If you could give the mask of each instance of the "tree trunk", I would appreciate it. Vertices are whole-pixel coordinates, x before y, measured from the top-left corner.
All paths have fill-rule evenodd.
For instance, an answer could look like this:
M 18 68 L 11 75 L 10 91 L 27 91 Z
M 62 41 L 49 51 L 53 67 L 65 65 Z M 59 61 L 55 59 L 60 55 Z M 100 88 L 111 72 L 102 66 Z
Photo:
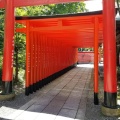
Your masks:
M 18 71 L 19 73 L 18 64 L 18 49 L 15 45 L 15 82 L 16 82 L 20 81 L 18 79 Z
M 119 66 L 119 59 L 120 47 L 117 47 L 117 57 L 116 55 L 117 59 L 116 57 L 117 62 L 117 66 Z

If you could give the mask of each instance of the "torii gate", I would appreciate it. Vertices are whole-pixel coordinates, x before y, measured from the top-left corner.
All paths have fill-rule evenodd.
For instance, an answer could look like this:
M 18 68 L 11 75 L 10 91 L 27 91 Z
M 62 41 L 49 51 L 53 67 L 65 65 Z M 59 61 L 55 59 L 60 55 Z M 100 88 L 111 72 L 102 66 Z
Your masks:
M 116 52 L 115 27 L 115 0 L 103 0 L 103 13 L 104 19 L 103 17 L 104 23 L 103 21 L 104 31 L 104 104 L 103 106 L 108 109 L 110 110 L 118 108 L 117 107 L 117 89 L 116 70 Z M 49 4 L 59 3 L 68 2 L 75 2 L 84 1 L 82 0 L 38 0 L 1 0 L 0 3 L 0 8 L 4 8 L 6 9 L 5 20 L 5 28 L 4 45 L 4 49 L 3 68 L 3 73 L 2 80 L 4 88 L 4 95 L 8 95 L 12 93 L 12 87 L 13 69 L 13 64 L 14 44 L 14 20 L 15 18 L 14 13 L 14 9 L 15 7 L 28 6 L 38 5 Z M 98 62 L 97 57 L 96 55 L 95 64 L 95 78 L 94 80 L 95 86 L 98 86 Z M 95 99 L 99 98 L 98 97 L 98 89 L 95 88 L 94 91 L 95 91 L 94 94 Z M 98 52 L 97 47 L 95 49 L 96 54 Z M 99 46 L 97 44 L 97 42 L 96 41 L 96 46 Z M 97 37 L 96 34 L 95 37 Z M 108 114 L 111 115 L 111 114 L 112 113 Z

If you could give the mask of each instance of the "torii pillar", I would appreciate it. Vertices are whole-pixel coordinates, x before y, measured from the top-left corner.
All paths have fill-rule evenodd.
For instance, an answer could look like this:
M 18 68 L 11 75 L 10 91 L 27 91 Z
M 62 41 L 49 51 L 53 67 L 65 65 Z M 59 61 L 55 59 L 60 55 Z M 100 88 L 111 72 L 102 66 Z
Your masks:
M 14 97 L 12 86 L 13 72 L 13 65 L 14 49 L 14 23 L 15 19 L 14 12 L 14 0 L 5 0 L 5 11 L 6 9 L 5 18 L 5 26 L 4 41 L 4 46 L 3 61 L 3 66 L 2 70 L 3 68 L 2 75 L 2 82 L 3 90 L 0 96 L 0 100 L 2 100 L 9 99 Z
M 104 48 L 104 102 L 102 108 L 102 112 L 104 115 L 111 116 L 116 116 L 120 115 L 120 109 L 118 109 L 117 102 L 117 87 L 116 70 L 116 37 L 115 39 L 116 34 L 115 16 L 115 0 L 103 0 L 103 30 Z

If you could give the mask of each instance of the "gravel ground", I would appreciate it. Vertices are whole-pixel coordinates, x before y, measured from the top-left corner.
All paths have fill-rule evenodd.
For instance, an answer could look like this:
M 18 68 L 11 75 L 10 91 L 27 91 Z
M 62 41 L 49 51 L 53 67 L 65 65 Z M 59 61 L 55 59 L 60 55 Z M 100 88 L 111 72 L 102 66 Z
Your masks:
M 24 91 L 22 94 L 21 92 L 18 96 L 17 94 L 16 96 L 13 100 L 7 101 L 0 101 L 0 107 L 4 106 L 9 107 L 13 107 L 11 108 L 17 109 L 32 99 L 36 94 L 32 94 L 28 96 L 25 96 Z
M 14 99 L 7 101 L 0 101 L 0 107 L 4 106 L 9 107 L 13 107 L 11 108 L 18 109 L 19 108 L 26 103 L 32 99 L 36 94 L 36 93 L 28 95 L 30 96 L 25 96 L 25 89 L 24 85 L 14 85 L 14 90 L 16 95 Z
M 101 106 L 104 100 L 103 95 L 104 95 L 103 86 L 103 79 L 99 78 L 99 105 L 94 105 L 93 101 L 94 101 L 93 95 L 94 97 L 93 92 L 93 74 L 91 80 L 91 81 L 89 85 L 89 89 L 90 89 L 87 99 L 86 116 L 85 120 L 115 120 L 119 120 L 120 118 L 118 119 L 118 117 L 108 117 L 104 116 L 101 112 Z

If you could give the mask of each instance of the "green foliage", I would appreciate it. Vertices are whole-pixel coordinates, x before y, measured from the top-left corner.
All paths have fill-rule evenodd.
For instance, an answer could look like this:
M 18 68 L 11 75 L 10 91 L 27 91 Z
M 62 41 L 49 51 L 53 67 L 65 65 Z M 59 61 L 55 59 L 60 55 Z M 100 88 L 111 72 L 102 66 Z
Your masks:
M 2 74 L 2 64 L 3 56 L 2 58 L 3 52 L 3 44 L 4 38 L 3 40 L 4 36 L 4 16 L 5 10 L 4 9 L 0 9 L 0 84 L 1 86 Z
M 25 44 L 26 46 L 25 37 L 27 37 L 23 34 L 17 33 L 15 35 L 15 41 L 14 56 L 14 69 L 15 67 L 14 72 L 14 78 L 13 78 L 15 83 L 22 81 L 21 80 L 20 72 L 21 70 L 24 71 L 25 69 Z M 18 24 L 17 27 L 19 26 Z
M 0 9 L 0 57 L 2 57 L 3 50 L 3 46 L 4 36 L 4 16 L 5 10 L 4 9 Z M 0 62 L 0 64 L 1 64 L 1 63 Z
M 23 69 L 19 69 L 19 71 L 18 78 L 20 83 L 22 83 L 24 81 L 25 77 L 25 70 Z
M 0 68 L 0 85 L 1 87 L 2 79 L 2 68 Z
M 2 77 L 2 61 L 0 64 L 0 83 L 1 85 Z M 0 56 L 1 59 L 2 57 Z M 1 60 L 0 58 L 0 62 Z
M 118 11 L 120 16 L 120 4 L 119 6 L 120 0 L 116 0 Z
M 46 11 L 43 11 L 43 13 L 48 15 L 61 14 L 66 14 L 71 13 L 71 14 L 83 12 L 87 11 L 85 8 L 85 4 L 84 3 L 76 2 L 74 3 L 70 3 L 56 4 L 57 5 L 54 4 L 46 6 L 44 6 L 48 8 L 47 9 Z
M 115 1 L 119 3 L 120 1 L 120 0 L 117 0 Z
M 118 65 L 117 68 L 117 73 L 120 74 L 120 67 Z
M 15 49 L 14 53 L 15 55 L 18 54 L 18 65 L 16 65 L 20 68 L 25 69 L 25 44 L 26 46 L 25 38 L 26 36 L 24 34 L 16 33 L 15 38 Z M 16 59 L 16 58 L 15 57 L 15 59 Z
M 78 51 L 82 51 L 80 52 L 85 51 L 93 51 L 93 48 L 78 48 Z
M 82 2 L 74 2 L 76 3 L 71 3 L 55 4 L 46 5 L 38 6 L 33 6 L 17 8 L 16 11 L 16 15 L 21 16 L 35 16 L 46 15 L 50 15 L 63 14 L 67 14 L 71 13 L 72 14 L 76 13 L 85 12 L 88 10 L 86 9 L 85 8 L 85 4 Z

